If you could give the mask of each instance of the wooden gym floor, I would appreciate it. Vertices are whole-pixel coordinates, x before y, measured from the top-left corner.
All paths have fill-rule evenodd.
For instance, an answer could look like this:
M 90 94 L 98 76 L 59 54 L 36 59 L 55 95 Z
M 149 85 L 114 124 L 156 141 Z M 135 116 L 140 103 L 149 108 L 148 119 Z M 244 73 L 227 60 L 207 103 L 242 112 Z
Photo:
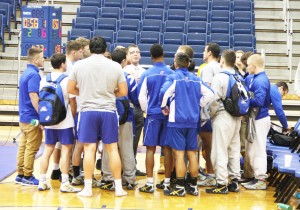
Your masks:
M 137 188 L 128 192 L 128 196 L 124 197 L 115 197 L 113 192 L 105 191 L 98 188 L 93 189 L 94 196 L 90 198 L 85 198 L 79 197 L 75 194 L 68 194 L 59 192 L 60 181 L 51 181 L 52 188 L 44 192 L 39 192 L 36 187 L 27 187 L 14 184 L 15 173 L 0 183 L 0 208 L 6 210 L 26 209 L 41 210 L 51 210 L 64 209 L 68 210 L 79 209 L 142 209 L 177 209 L 194 210 L 198 209 L 237 210 L 273 210 L 277 209 L 277 204 L 275 204 L 273 196 L 274 192 L 274 188 L 270 187 L 265 191 L 253 191 L 245 190 L 240 185 L 240 192 L 236 193 L 230 193 L 226 195 L 213 195 L 205 193 L 205 188 L 199 188 L 200 195 L 196 197 L 189 195 L 182 197 L 170 197 L 164 196 L 162 190 L 156 190 L 154 194 L 140 193 Z M 18 127 L 0 127 L 0 141 L 12 141 L 12 138 L 17 135 L 19 131 Z M 145 159 L 145 153 L 139 153 L 137 157 L 138 165 L 138 169 L 145 171 L 144 161 Z M 39 177 L 39 168 L 40 160 L 36 159 L 34 173 L 37 178 Z M 138 187 L 144 185 L 146 181 L 146 177 L 137 177 Z M 155 172 L 159 168 L 159 154 L 155 154 Z M 164 176 L 155 173 L 155 182 L 158 183 Z M 50 181 L 51 168 L 52 166 L 50 162 L 47 178 Z M 95 174 L 96 178 L 100 178 L 100 171 L 95 170 Z

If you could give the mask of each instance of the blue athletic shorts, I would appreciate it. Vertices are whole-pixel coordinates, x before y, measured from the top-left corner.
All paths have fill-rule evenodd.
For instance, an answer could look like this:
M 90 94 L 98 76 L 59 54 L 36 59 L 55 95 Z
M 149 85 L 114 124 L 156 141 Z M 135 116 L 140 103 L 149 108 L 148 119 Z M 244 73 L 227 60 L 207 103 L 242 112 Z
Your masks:
M 168 119 L 155 119 L 147 118 L 145 119 L 144 130 L 144 146 L 166 146 L 166 133 Z
M 45 127 L 45 143 L 48 144 L 54 145 L 58 142 L 59 142 L 64 145 L 73 144 L 74 144 L 74 137 L 73 128 L 71 127 L 72 128 L 62 129 L 46 129 Z
M 198 129 L 197 127 L 198 131 L 199 132 L 208 132 L 212 133 L 212 127 L 211 120 L 209 120 L 202 126 L 201 127 L 201 123 L 199 120 L 198 125 Z
M 182 151 L 191 150 L 196 150 L 198 149 L 197 132 L 197 128 L 180 128 L 168 127 L 167 130 L 167 145 L 174 149 Z
M 78 120 L 79 125 L 78 128 L 78 141 L 84 143 L 96 143 L 99 139 L 100 141 L 101 139 L 104 144 L 109 144 L 113 143 L 118 142 L 118 117 L 116 112 L 114 111 L 85 111 L 80 113 Z
M 77 132 L 78 128 L 77 130 L 78 126 L 78 117 L 79 113 L 77 112 L 75 117 L 74 120 L 74 125 L 75 123 L 74 130 L 74 134 L 76 141 L 78 138 L 78 130 Z

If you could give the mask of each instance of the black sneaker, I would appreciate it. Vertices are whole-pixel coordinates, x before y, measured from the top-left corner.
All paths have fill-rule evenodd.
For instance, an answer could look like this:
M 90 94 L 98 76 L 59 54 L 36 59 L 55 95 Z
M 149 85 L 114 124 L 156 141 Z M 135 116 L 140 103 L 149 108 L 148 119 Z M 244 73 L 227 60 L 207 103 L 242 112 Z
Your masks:
M 56 169 L 58 170 L 53 170 L 51 174 L 51 179 L 54 180 L 59 180 L 61 176 L 61 172 L 60 169 Z
M 228 193 L 228 189 L 226 185 L 223 185 L 217 184 L 217 186 L 209 189 L 206 189 L 206 193 L 215 194 L 226 194 Z
M 164 195 L 169 196 L 175 196 L 184 197 L 186 194 L 185 188 L 181 186 L 177 185 L 176 186 L 176 187 L 172 189 L 168 190 L 164 190 Z
M 139 189 L 140 192 L 153 193 L 154 192 L 154 188 L 153 185 L 145 184 L 146 185 L 140 188 Z
M 133 190 L 135 187 L 136 185 L 137 187 L 137 183 L 129 184 L 131 183 L 126 182 L 125 185 L 128 191 L 129 190 Z
M 146 173 L 139 171 L 141 170 L 136 170 L 136 176 L 146 176 Z
M 101 180 L 101 182 L 99 188 L 105 190 L 114 191 L 115 189 L 114 181 L 109 181 Z
M 231 181 L 228 186 L 228 191 L 233 192 L 238 192 L 239 190 L 238 179 L 235 179 L 231 180 Z
M 97 170 L 101 170 L 102 164 L 102 160 L 100 159 L 98 159 L 96 163 L 96 168 Z
M 170 180 L 170 184 L 172 188 L 175 188 L 177 183 L 177 179 L 175 178 L 171 178 Z
M 186 191 L 187 193 L 192 195 L 197 196 L 199 195 L 198 186 L 197 185 L 193 185 L 189 183 L 186 185 Z
M 164 189 L 164 180 L 163 180 L 158 184 L 156 184 L 156 188 L 160 189 Z

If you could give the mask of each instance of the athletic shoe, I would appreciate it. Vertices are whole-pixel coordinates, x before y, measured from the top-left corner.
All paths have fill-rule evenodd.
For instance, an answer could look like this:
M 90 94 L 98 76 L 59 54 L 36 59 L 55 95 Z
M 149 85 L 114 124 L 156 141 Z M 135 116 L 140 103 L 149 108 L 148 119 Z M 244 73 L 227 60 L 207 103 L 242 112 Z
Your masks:
M 199 169 L 199 171 L 197 179 L 200 181 L 204 181 L 207 177 L 208 175 L 203 172 Z
M 267 187 L 265 181 L 259 180 L 254 180 L 252 184 L 244 185 L 245 188 L 251 190 L 266 190 Z
M 156 188 L 160 189 L 164 189 L 164 181 L 163 179 L 160 183 L 156 184 Z
M 199 186 L 203 186 L 207 187 L 212 186 L 216 186 L 217 182 L 216 184 L 216 179 L 214 177 L 207 175 L 206 176 L 204 179 L 205 180 L 199 181 L 197 181 L 197 185 Z
M 114 181 L 109 181 L 101 180 L 100 184 L 99 188 L 100 186 L 100 189 L 112 191 L 116 190 L 115 189 Z
M 126 182 L 125 185 L 128 191 L 129 190 L 133 190 L 135 187 L 136 185 L 137 187 L 137 183 L 133 183 L 133 184 Z
M 243 186 L 243 187 L 247 185 L 255 184 L 256 183 L 256 179 L 253 179 L 253 180 L 246 182 L 240 184 Z
M 61 176 L 61 172 L 60 169 L 56 169 L 58 170 L 53 170 L 51 174 L 51 179 L 54 180 L 59 180 Z
M 84 181 L 83 177 L 81 177 L 80 175 L 76 177 L 73 177 L 71 184 L 74 186 L 84 185 Z
M 139 171 L 141 170 L 136 170 L 136 176 L 146 176 L 146 173 L 144 172 Z
M 95 188 L 100 187 L 101 184 L 100 181 L 99 181 L 94 178 L 92 180 L 92 188 Z
M 206 193 L 213 194 L 226 194 L 228 193 L 228 189 L 226 185 L 223 185 L 217 184 L 216 187 L 210 188 L 211 189 L 206 189 Z
M 187 193 L 192 195 L 197 196 L 199 195 L 198 186 L 197 185 L 193 185 L 189 183 L 186 185 L 186 191 Z
M 100 159 L 98 159 L 96 163 L 96 168 L 97 170 L 101 170 L 102 164 L 102 160 Z
M 32 175 L 33 176 L 29 176 L 31 177 L 27 179 L 24 177 L 22 179 L 22 185 L 25 186 L 35 185 L 39 185 L 39 180 L 37 179 Z
M 176 187 L 168 191 L 164 191 L 164 195 L 169 196 L 175 196 L 184 197 L 186 194 L 185 188 L 181 186 L 177 185 L 176 186 Z
M 228 186 L 228 191 L 233 192 L 238 192 L 239 190 L 238 179 L 235 179 L 231 180 L 231 181 Z
M 81 188 L 76 188 L 73 186 L 68 182 L 64 183 L 62 183 L 60 187 L 60 191 L 64 193 L 76 193 L 81 191 Z
M 50 189 L 50 185 L 48 185 L 46 181 L 42 182 L 40 181 L 38 186 L 38 190 L 41 191 L 49 190 Z
M 22 182 L 22 180 L 24 176 L 22 175 L 17 175 L 14 182 L 17 184 L 21 184 Z
M 140 192 L 153 193 L 154 191 L 153 183 L 152 185 L 150 185 L 146 183 L 145 186 L 144 186 L 140 188 L 139 189 Z

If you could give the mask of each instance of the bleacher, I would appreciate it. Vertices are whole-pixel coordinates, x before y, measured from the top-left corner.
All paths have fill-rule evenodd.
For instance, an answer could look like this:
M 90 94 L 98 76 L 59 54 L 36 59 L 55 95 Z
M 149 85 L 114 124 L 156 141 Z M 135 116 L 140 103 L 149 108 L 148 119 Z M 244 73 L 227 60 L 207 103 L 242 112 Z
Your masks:
M 19 8 L 21 4 L 21 0 L 0 0 L 0 37 L 1 43 L 3 47 L 3 52 L 5 48 L 5 44 L 4 33 L 6 30 L 9 34 L 10 32 L 10 28 L 11 28 L 10 24 L 11 20 L 15 22 L 16 22 L 16 13 L 17 7 Z
M 163 0 L 81 0 L 81 5 L 77 10 L 76 18 L 72 22 L 72 28 L 68 33 L 68 40 L 73 40 L 80 36 L 90 38 L 96 35 L 103 36 L 108 43 L 108 51 L 113 50 L 115 46 L 120 45 L 127 46 L 133 43 L 139 45 L 142 57 L 149 57 L 149 51 L 151 44 L 158 43 L 164 46 L 166 60 L 172 60 L 179 45 L 191 45 L 195 52 L 195 57 L 196 65 L 202 64 L 203 50 L 206 43 L 211 42 L 215 42 L 219 44 L 222 50 L 227 49 L 250 51 L 256 51 L 255 23 L 254 22 L 254 4 L 252 0 Z M 143 64 L 152 64 L 150 59 L 145 58 L 140 62 Z

